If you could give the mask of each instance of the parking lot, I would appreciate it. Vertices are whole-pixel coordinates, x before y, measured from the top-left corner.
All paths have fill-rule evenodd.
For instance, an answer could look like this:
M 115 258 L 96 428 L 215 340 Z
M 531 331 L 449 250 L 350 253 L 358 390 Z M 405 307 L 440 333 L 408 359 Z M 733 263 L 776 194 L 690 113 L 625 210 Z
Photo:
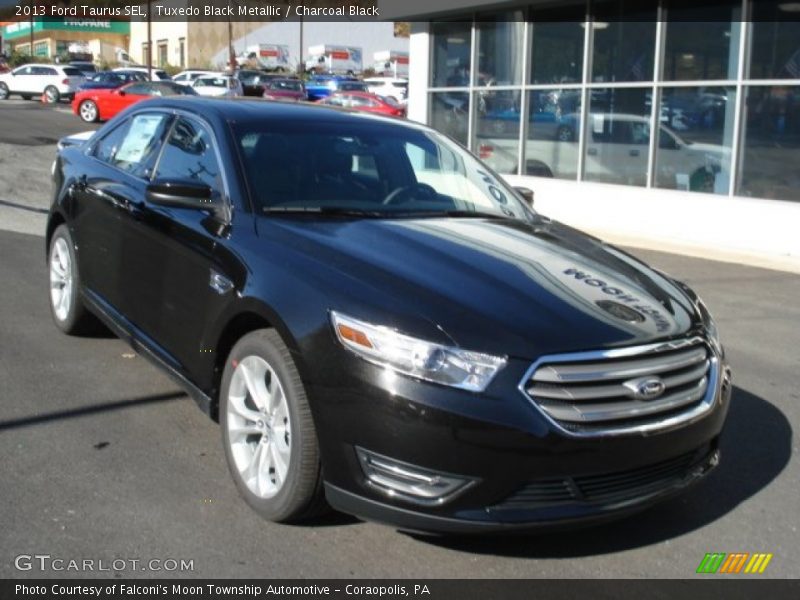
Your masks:
M 428 539 L 335 513 L 306 526 L 277 525 L 260 520 L 238 496 L 226 468 L 219 431 L 171 381 L 114 337 L 68 338 L 58 333 L 49 314 L 42 233 L 50 194 L 49 171 L 58 137 L 88 129 L 64 104 L 54 107 L 13 99 L 0 104 L 0 279 L 0 391 L 0 478 L 0 577 L 82 575 L 65 572 L 17 571 L 13 560 L 20 554 L 46 554 L 64 559 L 193 560 L 193 570 L 170 575 L 198 577 L 260 577 L 541 578 L 604 577 L 691 578 L 706 552 L 767 552 L 775 555 L 763 577 L 799 577 L 797 515 L 800 508 L 800 474 L 794 430 L 800 423 L 800 392 L 794 378 L 800 370 L 800 275 L 632 249 L 657 267 L 693 285 L 714 312 L 734 371 L 735 392 L 721 445 L 722 463 L 708 479 L 685 495 L 627 520 L 585 530 L 513 537 Z M 125 576 L 154 576 L 131 568 Z

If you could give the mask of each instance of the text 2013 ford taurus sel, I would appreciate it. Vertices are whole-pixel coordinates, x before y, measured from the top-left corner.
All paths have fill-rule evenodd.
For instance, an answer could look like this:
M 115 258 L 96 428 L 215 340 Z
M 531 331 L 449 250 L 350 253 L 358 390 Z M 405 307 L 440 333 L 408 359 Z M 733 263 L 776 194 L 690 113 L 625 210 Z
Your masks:
M 263 518 L 296 522 L 330 506 L 361 517 L 419 531 L 473 532 L 569 525 L 622 515 L 669 496 L 702 478 L 718 461 L 718 442 L 731 395 L 730 374 L 712 317 L 692 290 L 614 247 L 535 213 L 522 195 L 458 145 L 424 126 L 320 107 L 248 101 L 158 99 L 130 108 L 82 143 L 63 142 L 54 166 L 55 195 L 46 232 L 52 313 L 60 330 L 76 334 L 97 317 L 182 383 L 209 414 L 219 420 L 229 468 L 241 495 Z

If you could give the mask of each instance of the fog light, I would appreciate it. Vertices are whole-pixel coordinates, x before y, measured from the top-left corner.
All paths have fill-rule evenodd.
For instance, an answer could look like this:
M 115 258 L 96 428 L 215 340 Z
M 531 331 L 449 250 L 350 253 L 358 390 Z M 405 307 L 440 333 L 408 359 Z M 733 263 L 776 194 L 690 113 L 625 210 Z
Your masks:
M 395 460 L 360 448 L 355 449 L 368 484 L 390 497 L 422 505 L 441 505 L 453 499 L 473 484 L 475 480 L 455 475 L 438 472 Z

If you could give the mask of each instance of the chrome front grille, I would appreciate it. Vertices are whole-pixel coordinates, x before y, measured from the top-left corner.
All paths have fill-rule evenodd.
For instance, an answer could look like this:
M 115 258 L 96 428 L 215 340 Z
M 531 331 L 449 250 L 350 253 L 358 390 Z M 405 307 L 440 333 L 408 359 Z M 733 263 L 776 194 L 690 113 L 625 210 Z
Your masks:
M 532 366 L 521 386 L 524 393 L 550 420 L 560 426 L 565 432 L 577 435 L 599 435 L 642 432 L 670 427 L 695 418 L 708 410 L 713 402 L 717 376 L 717 360 L 701 337 L 671 342 L 604 351 L 567 354 L 544 357 Z

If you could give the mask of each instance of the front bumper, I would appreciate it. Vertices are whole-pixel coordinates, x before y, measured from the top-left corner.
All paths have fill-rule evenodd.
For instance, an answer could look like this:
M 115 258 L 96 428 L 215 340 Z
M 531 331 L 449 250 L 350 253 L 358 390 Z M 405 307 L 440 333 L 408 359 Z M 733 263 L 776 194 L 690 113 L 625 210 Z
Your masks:
M 325 484 L 326 499 L 335 509 L 368 520 L 387 524 L 406 531 L 430 534 L 481 534 L 526 531 L 546 532 L 594 525 L 628 516 L 681 493 L 698 482 L 717 466 L 720 456 L 714 442 L 714 448 L 701 457 L 684 476 L 653 491 L 618 502 L 590 504 L 589 503 L 557 506 L 544 506 L 540 509 L 519 509 L 497 506 L 452 515 L 428 513 L 384 502 L 348 491 L 330 484 Z
M 566 435 L 515 389 L 531 363 L 512 360 L 481 396 L 399 376 L 347 354 L 342 361 L 327 361 L 330 372 L 316 373 L 315 381 L 328 381 L 329 385 L 311 384 L 309 392 L 318 427 L 328 501 L 336 510 L 410 530 L 443 533 L 470 533 L 571 527 L 616 518 L 643 509 L 694 485 L 715 467 L 719 457 L 717 447 L 731 397 L 730 370 L 721 358 L 712 406 L 702 417 L 666 430 L 636 434 L 579 438 Z M 358 458 L 358 448 L 436 473 L 461 475 L 471 484 L 444 502 L 417 503 L 370 483 Z

